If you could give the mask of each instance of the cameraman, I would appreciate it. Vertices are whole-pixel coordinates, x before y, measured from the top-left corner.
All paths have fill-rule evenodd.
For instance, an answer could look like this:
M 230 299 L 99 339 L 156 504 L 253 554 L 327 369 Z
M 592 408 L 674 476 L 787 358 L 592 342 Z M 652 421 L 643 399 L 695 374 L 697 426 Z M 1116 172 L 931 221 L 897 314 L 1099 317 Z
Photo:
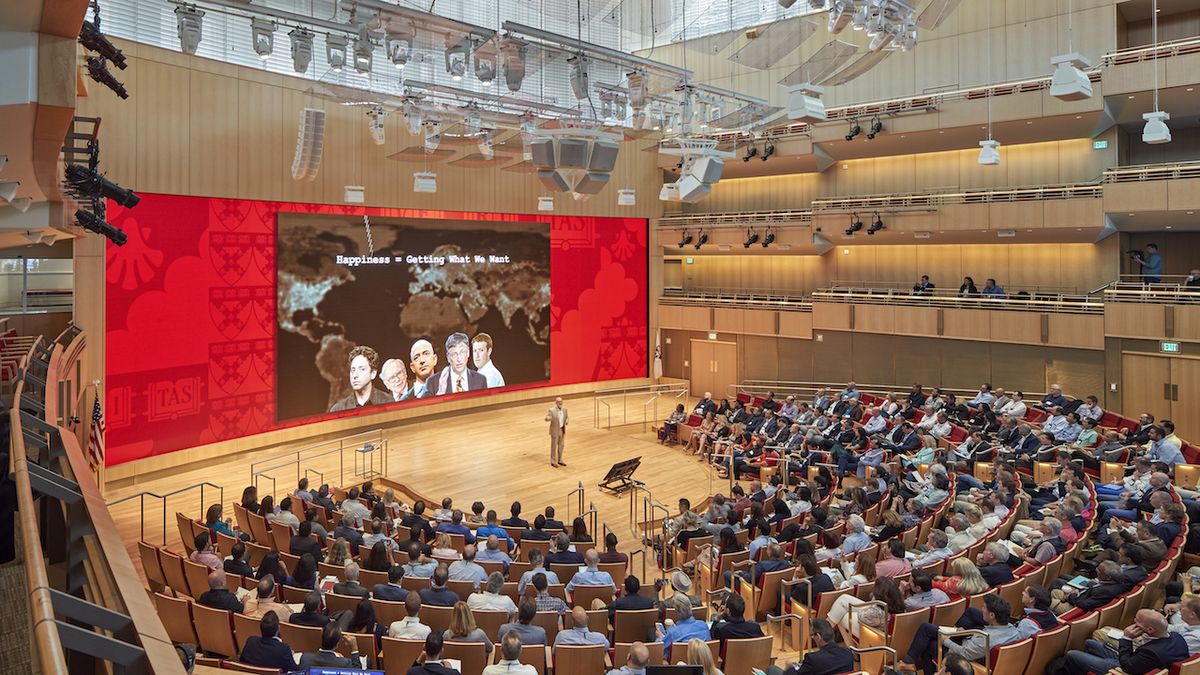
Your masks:
M 1161 283 L 1163 272 L 1163 261 L 1156 244 L 1151 243 L 1146 245 L 1144 254 L 1137 251 L 1133 252 L 1133 259 L 1141 268 L 1141 275 L 1144 283 Z

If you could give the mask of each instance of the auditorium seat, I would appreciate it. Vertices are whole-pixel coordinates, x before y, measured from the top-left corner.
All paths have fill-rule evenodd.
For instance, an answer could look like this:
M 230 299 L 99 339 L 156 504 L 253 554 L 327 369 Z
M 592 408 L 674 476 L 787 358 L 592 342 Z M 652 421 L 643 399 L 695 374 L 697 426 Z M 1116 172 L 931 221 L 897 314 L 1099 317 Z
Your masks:
M 537 612 L 532 623 L 543 628 L 546 632 L 548 644 L 553 644 L 555 638 L 560 630 L 560 615 L 556 612 L 544 611 L 546 612 Z
M 224 660 L 220 663 L 222 669 L 238 672 L 251 673 L 262 675 L 276 674 L 280 673 L 279 669 L 267 667 L 261 667 L 230 660 Z
M 234 636 L 232 614 L 229 610 L 217 609 L 204 606 L 197 603 L 192 603 L 192 616 L 200 646 L 206 654 L 220 656 L 226 658 L 237 658 L 238 652 Z
M 613 628 L 613 642 L 628 642 L 645 641 L 648 635 L 650 635 L 659 616 L 659 610 L 655 608 L 641 610 L 616 610 L 612 624 Z M 622 660 L 618 660 L 613 663 L 624 664 Z
M 434 605 L 422 604 L 420 611 L 418 615 L 422 623 L 437 631 L 444 631 L 448 629 L 451 621 L 453 607 L 435 606 Z
M 594 600 L 599 599 L 607 605 L 612 603 L 614 595 L 614 590 L 612 586 L 606 585 L 575 585 L 572 594 L 571 606 L 581 606 L 586 609 L 590 609 Z
M 545 645 L 523 645 L 518 661 L 523 664 L 532 666 L 538 675 L 545 675 L 547 659 Z
M 405 675 L 413 663 L 424 652 L 424 640 L 415 640 L 386 637 L 382 638 L 383 663 L 385 675 Z
M 191 601 L 183 598 L 176 598 L 160 593 L 155 593 L 154 602 L 157 613 L 162 621 L 168 635 L 173 643 L 184 643 L 197 644 L 198 642 L 191 614 Z
M 281 622 L 279 636 L 284 643 L 291 647 L 294 652 L 299 653 L 320 651 L 321 646 L 321 639 L 322 629 L 317 627 L 300 625 L 287 622 Z
M 459 660 L 461 665 L 461 675 L 480 675 L 488 662 L 489 655 L 483 643 L 474 643 L 458 642 L 447 640 L 444 645 L 442 654 L 444 658 Z
M 722 668 L 724 675 L 752 675 L 752 669 L 766 670 L 771 663 L 771 654 L 773 639 L 770 635 L 756 638 L 750 638 L 730 639 L 725 642 Z
M 158 548 L 142 540 L 138 540 L 137 545 L 144 575 L 152 591 L 160 591 L 167 584 L 162 567 L 158 557 Z
M 660 641 L 644 643 L 649 652 L 649 665 L 665 665 L 664 643 Z M 627 663 L 628 658 L 628 654 L 632 646 L 632 642 L 621 642 L 614 639 L 613 665 L 623 665 Z
M 345 610 L 353 612 L 362 598 L 358 596 L 337 594 L 332 592 L 325 592 L 323 596 L 327 612 L 332 615 L 337 612 Z
M 234 633 L 238 655 L 240 655 L 248 638 L 254 636 L 261 636 L 261 619 L 240 613 L 233 613 Z
M 605 658 L 607 650 L 604 645 L 562 645 L 554 648 L 553 665 L 555 673 L 569 673 L 573 675 L 603 675 L 605 671 Z
M 190 560 L 184 559 L 182 563 L 189 593 L 194 598 L 198 599 L 201 595 L 209 590 L 208 579 L 210 571 L 208 567 Z
M 183 561 L 182 557 L 161 547 L 158 552 L 159 558 L 167 584 L 178 594 L 190 595 L 189 585 L 184 573 Z

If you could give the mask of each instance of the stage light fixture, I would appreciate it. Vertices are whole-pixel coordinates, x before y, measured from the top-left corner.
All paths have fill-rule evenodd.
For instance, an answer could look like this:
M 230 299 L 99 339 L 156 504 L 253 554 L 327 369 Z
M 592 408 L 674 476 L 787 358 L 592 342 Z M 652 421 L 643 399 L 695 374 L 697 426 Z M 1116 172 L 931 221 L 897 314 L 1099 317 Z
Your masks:
M 252 19 L 251 27 L 252 35 L 252 45 L 255 52 L 261 60 L 268 60 L 272 54 L 274 42 L 274 32 L 276 28 L 276 24 L 272 21 L 258 17 Z
M 122 70 L 127 68 L 127 61 L 122 51 L 114 45 L 100 31 L 99 26 L 100 20 L 97 14 L 95 20 L 91 22 L 87 21 L 83 22 L 79 36 L 79 40 L 85 49 L 97 53 Z
M 474 69 L 475 75 L 479 82 L 490 87 L 494 80 L 496 75 L 496 55 L 493 53 L 481 53 L 477 45 L 474 51 Z
M 368 121 L 368 129 L 374 145 L 384 145 L 386 141 L 385 136 L 385 119 L 388 114 L 386 110 L 379 106 L 374 106 L 367 111 Z
M 177 20 L 177 31 L 183 53 L 194 55 L 202 38 L 202 22 L 205 12 L 192 5 L 180 5 L 174 10 Z
M 1149 144 L 1161 144 L 1171 142 L 1171 133 L 1166 121 L 1170 119 L 1169 113 L 1165 111 L 1155 111 L 1146 113 L 1142 116 L 1145 121 L 1145 125 L 1143 129 L 1142 138 L 1143 142 Z
M 127 242 L 127 237 L 126 233 L 110 224 L 96 214 L 80 209 L 75 212 L 75 217 L 78 225 L 88 231 L 104 236 L 118 246 L 122 246 Z
M 32 197 L 17 197 L 9 201 L 10 205 L 18 211 L 23 213 L 28 211 L 32 203 Z
M 824 122 L 827 118 L 826 108 L 821 97 L 825 92 L 824 88 L 810 83 L 803 83 L 789 88 L 788 111 L 788 119 L 809 122 Z
M 752 158 L 756 156 L 758 152 L 756 146 L 752 143 L 747 147 L 746 153 L 743 157 L 743 162 L 749 162 Z
M 835 35 L 840 33 L 851 21 L 856 9 L 854 0 L 832 0 L 829 8 L 827 26 L 830 33 Z
M 437 181 L 436 183 L 437 174 L 433 172 L 418 172 L 414 174 L 414 184 L 413 191 L 419 193 L 437 193 Z
M 848 236 L 852 236 L 856 232 L 862 230 L 863 224 L 859 218 L 857 213 L 852 214 L 852 220 L 850 226 L 846 229 L 845 234 Z
M 452 80 L 461 81 L 465 75 L 469 57 L 470 45 L 468 36 L 456 37 L 447 35 L 445 46 L 445 67 Z
M 302 27 L 297 27 L 289 32 L 290 42 L 290 50 L 294 71 L 298 73 L 304 73 L 308 68 L 311 62 L 313 54 L 313 43 L 314 33 Z
M 872 124 L 867 134 L 868 140 L 873 140 L 883 129 L 883 125 L 879 117 L 875 116 L 872 122 Z
M 122 207 L 133 208 L 140 202 L 140 197 L 134 192 L 108 180 L 105 176 L 81 164 L 68 164 L 65 172 L 67 185 L 72 193 L 86 197 L 104 197 L 112 200 Z
M 516 39 L 510 37 L 504 39 L 500 47 L 500 53 L 506 85 L 511 92 L 520 91 L 526 71 L 526 47 L 524 43 Z
M 493 159 L 495 155 L 494 152 L 494 142 L 491 133 L 486 133 L 479 138 L 478 147 L 481 155 L 488 159 Z
M 634 71 L 627 74 L 627 88 L 629 99 L 629 103 L 636 109 L 643 108 L 648 103 L 647 79 L 644 71 Z
M 406 23 L 403 27 L 394 29 L 389 27 L 385 34 L 385 45 L 387 53 L 389 59 L 397 69 L 403 69 L 411 57 L 415 37 L 415 27 L 410 23 Z
M 20 181 L 0 181 L 0 200 L 6 202 L 10 202 L 15 198 L 16 192 L 20 184 Z
M 697 239 L 694 245 L 695 250 L 699 250 L 708 240 L 708 234 L 701 230 Z
M 768 229 L 763 239 L 761 244 L 763 248 L 768 248 L 776 240 L 776 236 L 773 229 L 768 228 Z
M 335 72 L 341 72 L 347 62 L 347 50 L 348 40 L 344 35 L 330 34 L 326 36 L 326 52 L 327 60 L 331 69 Z
M 850 128 L 848 132 L 845 136 L 845 141 L 851 141 L 858 135 L 862 133 L 862 129 L 857 120 L 851 122 Z
M 353 44 L 353 65 L 356 71 L 360 74 L 366 74 L 370 73 L 373 56 L 374 45 L 369 36 L 366 27 L 363 26 Z
M 681 248 L 685 247 L 693 242 L 693 237 L 685 228 L 682 232 L 681 240 L 678 245 Z
M 405 101 L 403 108 L 404 114 L 406 121 L 408 130 L 411 135 L 416 135 L 422 131 L 422 118 L 421 111 L 410 101 Z
M 89 77 L 98 83 L 103 84 L 114 92 L 122 99 L 128 99 L 128 93 L 124 85 L 113 76 L 107 69 L 107 61 L 102 57 L 90 56 L 86 58 Z
M 748 249 L 754 244 L 759 242 L 760 236 L 757 232 L 752 229 L 747 229 L 747 238 L 743 243 L 744 249 Z
M 998 149 L 1001 143 L 993 139 L 988 139 L 978 142 L 981 148 L 978 159 L 979 165 L 992 166 L 1001 164 L 1001 157 Z
M 436 151 L 440 143 L 441 137 L 441 122 L 434 120 L 430 120 L 424 123 L 424 145 L 426 154 L 431 154 Z
M 872 235 L 886 228 L 878 212 L 876 212 L 874 221 L 869 227 L 867 231 L 867 235 Z
M 589 98 L 590 87 L 589 80 L 589 60 L 582 53 L 567 59 L 570 66 L 570 73 L 569 77 L 571 86 L 574 94 L 577 99 L 581 100 Z
M 773 155 L 775 151 L 775 145 L 768 143 L 764 145 L 764 149 L 761 155 L 761 160 L 765 162 Z

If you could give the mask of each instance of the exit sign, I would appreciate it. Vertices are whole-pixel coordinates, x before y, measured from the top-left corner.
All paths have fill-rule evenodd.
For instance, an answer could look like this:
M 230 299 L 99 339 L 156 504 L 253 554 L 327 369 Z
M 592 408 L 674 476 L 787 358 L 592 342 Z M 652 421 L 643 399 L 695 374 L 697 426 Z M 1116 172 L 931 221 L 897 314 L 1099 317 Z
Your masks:
M 1170 342 L 1164 341 L 1160 343 L 1160 351 L 1164 353 L 1180 353 L 1180 342 Z
M 709 332 L 708 335 L 708 339 L 711 340 L 717 340 L 719 335 L 715 332 Z
M 685 258 L 685 264 L 686 264 L 690 265 L 694 263 L 694 259 L 692 257 L 689 257 Z
M 1093 142 L 1093 149 L 1098 150 L 1106 149 L 1108 146 L 1108 140 L 1097 140 Z

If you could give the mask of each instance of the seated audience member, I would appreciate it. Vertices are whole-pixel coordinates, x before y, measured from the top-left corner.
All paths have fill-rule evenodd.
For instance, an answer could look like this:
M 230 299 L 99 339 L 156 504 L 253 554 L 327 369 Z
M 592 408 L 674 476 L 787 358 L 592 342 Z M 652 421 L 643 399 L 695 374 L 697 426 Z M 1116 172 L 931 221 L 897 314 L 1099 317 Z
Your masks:
M 360 489 L 356 486 L 350 489 L 346 500 L 340 505 L 339 510 L 342 514 L 342 521 L 347 523 L 354 528 L 361 528 L 364 521 L 370 518 L 370 508 L 360 499 L 361 493 Z
M 741 595 L 731 594 L 726 601 L 724 610 L 713 624 L 711 630 L 711 639 L 717 639 L 722 641 L 722 647 L 726 640 L 759 637 L 763 636 L 762 628 L 756 621 L 745 619 L 745 602 Z
M 423 516 L 426 509 L 426 503 L 422 500 L 417 500 L 413 505 L 412 510 L 401 517 L 400 522 L 400 527 L 409 530 L 416 528 L 421 532 L 422 538 L 426 541 L 431 540 L 434 536 L 435 530 L 434 525 Z
M 618 543 L 618 539 L 616 534 L 612 532 L 608 532 L 604 537 L 605 551 L 600 554 L 600 563 L 619 563 L 628 564 L 628 556 L 617 549 Z
M 306 652 L 301 656 L 299 664 L 301 670 L 317 667 L 340 668 L 360 668 L 362 664 L 355 639 L 351 635 L 344 633 L 336 622 L 331 622 L 322 629 L 321 642 L 321 648 L 316 652 Z M 345 651 L 351 652 L 350 656 L 343 656 L 336 650 L 340 647 Z
M 449 667 L 450 662 L 441 658 L 444 642 L 443 634 L 438 632 L 431 632 L 425 639 L 425 648 L 417 663 L 408 669 L 406 675 L 459 675 L 459 671 Z
M 828 620 L 839 629 L 843 636 L 851 636 L 858 639 L 861 635 L 861 626 L 867 626 L 881 632 L 886 632 L 890 615 L 907 612 L 903 594 L 894 580 L 888 577 L 878 577 L 870 596 L 872 604 L 851 594 L 840 595 L 829 609 Z M 867 605 L 860 610 L 855 608 L 862 605 Z
M 650 660 L 650 653 L 645 643 L 639 641 L 631 644 L 627 656 L 626 662 L 623 666 L 608 671 L 608 675 L 644 675 L 649 664 Z M 709 671 L 704 674 L 708 675 Z
M 911 563 L 907 560 L 905 547 L 903 541 L 898 537 L 889 540 L 880 546 L 880 558 L 876 565 L 876 577 L 894 577 L 910 573 L 912 569 Z
M 377 543 L 383 543 L 389 552 L 394 551 L 396 544 L 395 540 L 388 536 L 384 522 L 378 518 L 373 518 L 369 525 L 371 533 L 364 536 L 362 546 L 369 549 L 373 547 Z
M 954 552 L 949 546 L 949 539 L 945 531 L 935 529 L 930 531 L 928 538 L 928 549 L 925 553 L 921 554 L 912 560 L 912 565 L 915 569 L 931 565 L 952 556 Z
M 552 550 L 546 555 L 545 559 L 546 565 L 555 564 L 582 565 L 584 561 L 584 556 L 577 551 L 572 549 L 572 543 L 566 533 L 561 532 L 554 535 L 552 542 Z
M 950 571 L 948 575 L 935 577 L 934 586 L 946 593 L 958 596 L 971 596 L 988 590 L 989 586 L 982 577 L 980 571 L 976 565 L 966 557 L 960 557 L 953 560 L 950 564 Z
M 488 510 L 485 519 L 485 523 L 476 529 L 475 536 L 480 539 L 486 539 L 494 536 L 499 540 L 504 541 L 504 550 L 509 551 L 516 545 L 510 538 L 506 530 L 496 523 L 498 516 L 494 510 Z
M 835 639 L 835 631 L 828 620 L 818 619 L 812 622 L 812 637 L 815 650 L 807 653 L 800 663 L 793 662 L 785 670 L 773 664 L 766 671 L 767 675 L 831 675 L 854 671 L 854 655 L 851 650 L 838 644 Z
M 335 528 L 333 534 L 335 538 L 344 540 L 348 545 L 350 555 L 355 556 L 359 555 L 359 550 L 363 543 L 363 534 L 350 525 L 344 518 Z
M 230 557 L 223 561 L 223 568 L 226 573 L 247 577 L 254 577 L 254 571 L 247 561 L 248 557 L 248 550 L 245 543 L 240 540 L 235 542 L 232 548 Z
M 901 589 L 912 591 L 905 601 L 905 605 L 909 611 L 925 607 L 930 607 L 948 602 L 949 598 L 945 592 L 933 587 L 933 577 L 928 571 L 918 570 L 913 572 L 911 581 L 901 583 Z
M 498 635 L 499 639 L 503 641 L 506 635 L 510 632 L 517 634 L 521 639 L 523 644 L 532 645 L 547 645 L 547 636 L 544 628 L 533 623 L 537 610 L 537 601 L 531 597 L 525 597 L 521 602 L 518 608 L 517 621 L 504 624 L 499 628 Z
M 260 626 L 260 635 L 247 637 L 237 661 L 248 665 L 269 668 L 277 668 L 284 672 L 288 672 L 296 667 L 291 647 L 284 643 L 278 636 L 280 620 L 274 611 L 268 611 L 262 616 Z
M 431 552 L 433 557 L 444 560 L 447 559 L 456 560 L 460 558 L 459 550 L 455 549 L 449 532 L 438 532 L 435 537 Z
M 419 595 L 423 605 L 453 607 L 460 599 L 457 594 L 445 587 L 448 581 L 448 568 L 443 564 L 439 564 L 431 577 L 431 587 L 419 590 Z
M 829 575 L 824 572 L 812 555 L 801 555 L 798 559 L 799 566 L 805 573 L 798 583 L 792 587 L 792 600 L 811 607 L 811 600 L 816 598 L 821 593 L 834 590 L 835 586 Z
M 484 513 L 485 505 L 480 501 L 474 501 L 471 507 L 472 511 L 471 515 L 465 516 L 464 521 L 468 526 L 482 526 L 487 522 Z
M 615 614 L 618 610 L 625 611 L 633 611 L 650 609 L 656 606 L 654 599 L 640 594 L 640 582 L 636 576 L 628 575 L 623 582 L 624 593 L 618 597 L 608 606 L 610 623 L 615 620 Z
M 577 606 L 571 611 L 571 615 L 568 620 L 570 627 L 559 631 L 554 642 L 554 647 L 565 645 L 603 645 L 607 648 L 609 644 L 607 637 L 601 633 L 590 630 L 588 626 L 588 618 L 586 610 L 581 606 Z M 688 613 L 690 617 L 690 606 Z
M 325 613 L 321 611 L 322 597 L 320 591 L 313 590 L 306 595 L 301 611 L 292 613 L 288 621 L 290 623 L 298 625 L 317 627 L 322 627 L 329 623 L 330 619 Z
M 529 522 L 519 517 L 523 508 L 519 501 L 514 501 L 510 508 L 510 517 L 501 521 L 501 525 L 507 527 L 517 527 L 526 529 L 529 528 Z
M 388 570 L 388 579 L 387 583 L 376 584 L 371 590 L 371 596 L 375 599 L 383 601 L 398 602 L 403 602 L 410 593 L 402 587 L 403 569 L 400 565 L 392 565 Z
M 991 542 L 978 554 L 976 562 L 980 573 L 985 582 L 992 588 L 1015 580 L 1012 569 L 1008 562 L 1011 553 L 1003 542 Z
M 1061 615 L 1075 608 L 1091 611 L 1099 608 L 1122 596 L 1130 590 L 1132 585 L 1121 571 L 1118 563 L 1111 561 L 1103 561 L 1096 569 L 1096 583 L 1081 591 L 1069 588 L 1052 590 L 1053 599 L 1052 608 L 1055 613 Z
M 471 581 L 475 589 L 479 588 L 480 584 L 488 579 L 488 574 L 476 561 L 476 546 L 468 545 L 464 547 L 462 559 L 454 561 L 448 568 L 449 579 L 459 581 Z
M 573 592 L 576 586 L 611 586 L 616 592 L 617 586 L 609 573 L 598 569 L 599 561 L 599 555 L 595 549 L 588 549 L 584 559 L 587 568 L 578 571 L 566 585 L 567 592 Z
M 489 657 L 494 647 L 493 643 L 483 630 L 476 625 L 473 613 L 466 602 L 460 601 L 453 606 L 449 628 L 443 633 L 443 639 L 448 642 L 483 644 Z
M 521 535 L 521 540 L 534 540 L 547 541 L 551 540 L 553 535 L 545 530 L 546 520 L 544 516 L 540 514 L 533 521 L 532 529 L 525 529 Z
M 403 565 L 404 576 L 427 578 L 431 577 L 438 566 L 437 562 L 431 559 L 429 550 L 427 545 L 423 545 L 413 542 L 408 548 L 409 562 Z
M 513 561 L 506 551 L 501 549 L 501 541 L 512 543 L 506 539 L 502 539 L 492 534 L 487 536 L 484 547 L 476 552 L 476 562 L 501 563 L 505 574 Z
M 431 633 L 431 628 L 420 621 L 419 613 L 422 605 L 418 593 L 409 593 L 404 601 L 406 616 L 392 623 L 388 629 L 388 637 L 418 640 L 424 639 Z
M 669 651 L 673 643 L 678 642 L 685 643 L 692 638 L 696 638 L 707 641 L 711 637 L 708 625 L 694 618 L 692 603 L 684 596 L 678 595 L 672 599 L 671 605 L 675 624 L 658 635 L 664 645 L 664 652 Z
M 360 574 L 360 569 L 357 563 L 349 562 L 343 568 L 342 580 L 336 583 L 333 587 L 332 592 L 341 595 L 350 595 L 364 597 L 369 597 L 370 591 L 358 583 L 358 579 Z
M 535 549 L 530 552 L 528 557 L 531 567 L 531 569 L 523 573 L 521 578 L 518 583 L 518 595 L 524 594 L 526 588 L 536 574 L 542 574 L 546 579 L 548 584 L 557 585 L 561 583 L 555 572 L 549 571 L 544 562 L 542 554 L 539 550 Z
M 242 602 L 238 601 L 235 595 L 227 589 L 226 576 L 223 570 L 218 569 L 210 572 L 208 578 L 209 589 L 197 598 L 197 602 L 204 606 L 219 609 L 231 610 L 236 613 L 242 613 L 244 608 Z
M 271 612 L 276 614 L 278 620 L 287 621 L 293 612 L 290 606 L 276 601 L 276 585 L 272 575 L 268 575 L 259 581 L 254 596 L 245 600 L 243 613 L 249 616 L 260 618 Z
M 462 524 L 463 520 L 463 512 L 457 509 L 452 512 L 449 522 L 444 522 L 437 527 L 437 532 L 446 532 L 451 534 L 463 536 L 466 544 L 475 544 L 475 536 L 468 527 Z
M 970 661 L 985 662 L 990 649 L 1023 639 L 1018 629 L 1010 624 L 1011 610 L 1010 604 L 996 593 L 984 596 L 984 608 L 982 615 L 986 625 L 980 626 L 957 626 L 961 628 L 981 629 L 985 635 L 971 635 L 961 643 L 950 637 L 942 639 L 942 646 L 946 653 L 960 656 Z M 915 671 L 918 667 L 931 675 L 935 669 L 934 660 L 938 654 L 939 627 L 926 622 L 920 626 L 906 655 L 897 665 L 899 671 Z
M 377 541 L 370 547 L 361 568 L 371 571 L 382 572 L 386 572 L 394 563 L 389 547 L 382 541 Z M 388 539 L 389 543 L 393 540 Z
M 207 509 L 204 521 L 205 528 L 213 532 L 214 538 L 216 534 L 222 534 L 234 538 L 240 539 L 245 541 L 250 539 L 248 534 L 235 532 L 232 526 L 232 519 L 224 518 L 222 505 L 218 504 L 213 504 Z
M 538 612 L 556 612 L 561 615 L 570 610 L 566 603 L 560 598 L 549 594 L 546 574 L 540 572 L 533 575 L 530 582 L 535 591 L 535 601 Z
M 349 620 L 346 631 L 355 634 L 367 634 L 375 637 L 376 641 L 387 633 L 388 626 L 376 621 L 375 607 L 371 599 L 364 596 L 357 604 Z
M 519 659 L 524 643 L 518 634 L 512 633 L 501 640 L 501 659 L 495 664 L 488 666 L 482 671 L 482 675 L 537 675 L 537 670 L 531 665 L 523 664 Z
M 1051 593 L 1046 587 L 1034 584 L 1027 587 L 1022 593 L 1022 601 L 1024 616 L 1017 624 L 1017 628 L 1023 638 L 1031 637 L 1040 632 L 1050 630 L 1058 626 L 1059 622 L 1057 617 L 1051 609 L 1052 603 Z
M 474 611 L 503 611 L 507 613 L 510 620 L 517 610 L 515 603 L 509 596 L 501 594 L 505 581 L 503 575 L 498 572 L 493 572 L 486 580 L 486 585 L 482 591 L 473 593 L 467 598 L 467 606 Z
M 454 511 L 452 499 L 448 497 L 442 500 L 440 508 L 434 510 L 432 518 L 440 523 L 450 522 Z
M 545 523 L 544 527 L 549 530 L 565 531 L 566 527 L 563 522 L 555 519 L 555 509 L 551 506 L 547 506 L 544 511 L 545 519 Z
M 208 531 L 202 531 L 195 536 L 194 541 L 195 548 L 188 556 L 189 560 L 206 566 L 211 570 L 223 569 L 224 566 L 223 561 L 214 547 L 210 545 L 210 539 Z
M 1134 623 L 1125 629 L 1115 650 L 1095 639 L 1088 639 L 1083 650 L 1072 650 L 1067 653 L 1064 660 L 1065 672 L 1071 675 L 1085 675 L 1089 673 L 1106 673 L 1116 667 L 1131 675 L 1139 675 L 1157 671 L 1189 658 L 1190 652 L 1186 639 L 1178 633 L 1170 632 L 1167 620 L 1161 613 L 1151 609 L 1141 609 L 1136 613 Z

